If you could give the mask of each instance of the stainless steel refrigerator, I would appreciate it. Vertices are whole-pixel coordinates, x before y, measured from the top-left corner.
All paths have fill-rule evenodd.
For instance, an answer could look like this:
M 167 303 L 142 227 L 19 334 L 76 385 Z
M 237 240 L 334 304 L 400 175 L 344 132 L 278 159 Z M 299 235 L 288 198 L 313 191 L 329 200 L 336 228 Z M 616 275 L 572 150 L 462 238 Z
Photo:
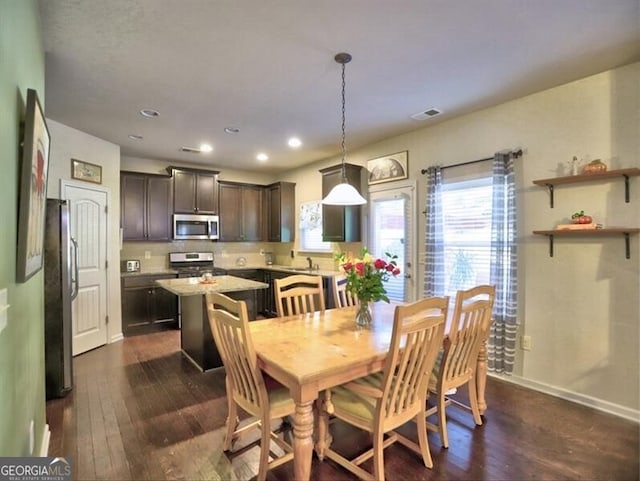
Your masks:
M 72 344 L 72 301 L 77 294 L 77 246 L 70 235 L 69 216 L 69 206 L 67 200 L 47 199 L 44 247 L 45 307 L 45 359 L 46 399 L 64 397 L 73 389 Z

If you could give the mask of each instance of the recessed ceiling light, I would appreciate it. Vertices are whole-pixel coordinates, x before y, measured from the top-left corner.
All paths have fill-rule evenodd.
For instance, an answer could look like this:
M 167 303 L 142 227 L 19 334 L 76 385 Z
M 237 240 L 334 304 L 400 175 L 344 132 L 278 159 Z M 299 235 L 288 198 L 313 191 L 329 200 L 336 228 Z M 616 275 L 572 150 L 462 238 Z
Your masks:
M 204 143 L 202 144 L 201 144 L 199 148 L 201 152 L 206 153 L 212 152 L 213 148 L 211 145 Z
M 258 161 L 263 161 L 263 162 L 269 159 L 268 155 L 264 153 L 258 153 L 256 157 Z
M 293 148 L 297 148 L 301 146 L 302 144 L 301 140 L 300 139 L 296 137 L 293 137 L 288 140 L 288 145 Z
M 159 112 L 155 110 L 151 109 L 143 109 L 139 111 L 141 115 L 146 118 L 156 118 L 160 116 Z
M 142 140 L 143 138 L 143 136 L 134 134 L 130 134 L 129 136 L 128 134 L 128 138 L 135 141 Z
M 232 134 L 236 134 L 240 132 L 240 129 L 235 127 L 225 127 L 224 130 L 225 133 Z

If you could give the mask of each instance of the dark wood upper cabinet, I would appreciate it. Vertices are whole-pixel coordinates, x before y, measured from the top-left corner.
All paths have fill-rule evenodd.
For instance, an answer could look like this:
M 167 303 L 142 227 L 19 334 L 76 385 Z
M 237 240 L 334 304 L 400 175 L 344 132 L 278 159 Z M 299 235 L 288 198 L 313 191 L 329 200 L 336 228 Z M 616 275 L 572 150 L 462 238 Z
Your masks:
M 361 242 L 361 206 L 357 205 L 353 206 L 344 206 L 326 205 L 322 204 L 323 226 L 323 240 L 333 242 Z M 327 195 L 334 186 L 342 182 L 342 164 L 337 165 L 320 170 L 322 177 L 322 193 L 323 199 Z M 362 167 L 351 164 L 345 164 L 345 172 L 348 182 L 361 193 L 361 175 Z
M 258 185 L 229 182 L 219 182 L 220 224 L 220 241 L 264 241 L 264 187 Z
M 271 242 L 293 242 L 295 238 L 295 183 L 285 182 L 277 182 L 266 187 L 267 205 L 266 213 L 267 215 L 266 221 L 268 234 L 266 239 Z
M 212 171 L 191 169 L 172 167 L 168 167 L 168 170 L 171 174 L 174 180 L 174 205 L 173 209 L 174 213 L 191 214 L 218 214 L 219 210 L 218 171 Z
M 128 241 L 140 240 L 151 241 L 169 241 L 172 237 L 172 225 L 171 221 L 173 197 L 173 185 L 171 177 L 160 175 L 129 172 L 121 172 L 121 186 L 120 190 L 121 200 L 121 226 L 123 230 L 123 240 Z

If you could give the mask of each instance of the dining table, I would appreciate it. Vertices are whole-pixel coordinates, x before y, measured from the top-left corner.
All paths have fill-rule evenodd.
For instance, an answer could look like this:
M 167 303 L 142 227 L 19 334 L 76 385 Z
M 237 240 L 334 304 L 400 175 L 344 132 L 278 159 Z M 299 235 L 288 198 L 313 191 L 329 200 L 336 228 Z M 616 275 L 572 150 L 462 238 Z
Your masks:
M 288 388 L 296 406 L 293 418 L 294 476 L 297 481 L 306 481 L 310 479 L 315 427 L 315 449 L 321 460 L 331 439 L 328 430 L 328 413 L 331 407 L 329 397 L 323 398 L 320 394 L 333 387 L 382 370 L 390 345 L 396 303 L 377 302 L 372 304 L 372 324 L 365 328 L 357 326 L 355 321 L 356 307 L 352 306 L 283 317 L 252 321 L 249 326 L 259 366 L 264 372 Z M 482 414 L 487 408 L 484 395 L 486 383 L 486 349 L 484 346 L 478 358 L 477 380 L 478 400 Z M 318 419 L 314 419 L 313 404 L 319 403 Z M 452 321 L 448 318 L 445 334 Z

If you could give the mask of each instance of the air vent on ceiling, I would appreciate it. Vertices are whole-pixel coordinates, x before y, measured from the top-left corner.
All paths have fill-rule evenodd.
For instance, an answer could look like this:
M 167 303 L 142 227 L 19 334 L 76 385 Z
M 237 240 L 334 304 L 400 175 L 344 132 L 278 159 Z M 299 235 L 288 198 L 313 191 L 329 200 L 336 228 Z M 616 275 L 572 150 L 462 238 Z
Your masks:
M 414 119 L 417 120 L 425 120 L 432 117 L 436 116 L 442 113 L 442 111 L 438 109 L 434 108 L 431 108 L 427 110 L 418 113 L 410 116 Z
M 187 147 L 184 146 L 180 148 L 180 151 L 190 153 L 201 153 L 201 150 L 197 148 Z

